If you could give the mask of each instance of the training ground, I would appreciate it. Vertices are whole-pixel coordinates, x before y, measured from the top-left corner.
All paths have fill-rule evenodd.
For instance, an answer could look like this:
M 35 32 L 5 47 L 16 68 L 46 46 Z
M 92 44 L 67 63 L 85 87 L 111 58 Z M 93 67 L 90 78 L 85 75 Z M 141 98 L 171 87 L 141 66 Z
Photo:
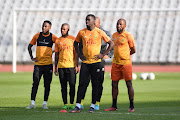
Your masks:
M 84 108 L 86 108 L 79 113 L 72 114 L 70 113 L 59 113 L 63 105 L 61 94 L 61 89 L 58 77 L 54 75 L 51 86 L 51 90 L 48 103 L 47 104 L 49 108 L 48 110 L 42 109 L 43 95 L 44 95 L 43 80 L 41 80 L 36 98 L 36 109 L 28 110 L 24 109 L 30 104 L 30 97 L 32 85 L 32 77 L 33 65 L 27 66 L 17 66 L 17 71 L 24 71 L 22 72 L 12 73 L 11 71 L 12 69 L 10 65 L 0 65 L 0 120 L 180 120 L 180 71 L 180 67 L 178 66 L 133 66 L 133 70 L 138 76 L 137 80 L 132 80 L 135 93 L 135 97 L 134 101 L 135 105 L 135 113 L 129 113 L 128 111 L 129 103 L 127 89 L 124 80 L 119 81 L 119 94 L 117 102 L 118 111 L 106 112 L 102 110 L 110 107 L 112 103 L 111 88 L 111 80 L 109 77 L 110 70 L 110 66 L 106 66 L 106 71 L 104 83 L 103 85 L 104 87 L 102 98 L 100 104 L 100 111 L 96 111 L 92 114 L 88 112 L 91 102 L 91 84 L 89 85 L 84 102 Z M 140 72 L 154 72 L 156 76 L 156 80 L 140 80 L 139 77 Z M 78 79 L 79 75 L 78 73 L 77 78 L 76 91 L 78 86 Z M 76 96 L 75 99 L 76 102 Z

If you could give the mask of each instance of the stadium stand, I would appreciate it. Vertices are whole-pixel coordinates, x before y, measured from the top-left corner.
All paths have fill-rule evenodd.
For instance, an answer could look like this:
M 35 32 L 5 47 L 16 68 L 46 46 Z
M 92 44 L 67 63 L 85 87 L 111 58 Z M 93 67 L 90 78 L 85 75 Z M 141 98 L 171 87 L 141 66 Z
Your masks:
M 103 28 L 110 31 L 112 33 L 116 32 L 116 23 L 119 18 L 125 18 L 127 21 L 127 26 L 126 30 L 132 33 L 135 38 L 137 53 L 131 57 L 134 63 L 180 63 L 180 11 L 176 12 L 138 12 L 91 12 L 100 17 Z M 10 62 L 12 61 L 13 29 L 13 7 L 20 8 L 108 8 L 172 8 L 180 8 L 180 1 L 178 0 L 117 0 L 50 0 L 52 1 L 46 0 L 1 0 L 0 9 L 0 21 L 1 25 L 0 30 L 0 62 L 3 63 Z M 27 46 L 34 34 L 41 30 L 42 18 L 51 20 L 53 25 L 51 30 L 55 35 L 60 36 L 60 25 L 65 22 L 69 23 L 71 28 L 70 34 L 76 36 L 78 31 L 84 27 L 85 27 L 85 22 L 84 17 L 90 12 L 70 12 L 48 12 L 44 13 L 38 12 L 19 12 L 17 15 L 17 55 L 17 62 L 30 62 L 30 60 L 27 49 Z M 107 61 L 111 63 L 112 59 L 109 59 Z M 35 55 L 35 47 L 33 51 Z

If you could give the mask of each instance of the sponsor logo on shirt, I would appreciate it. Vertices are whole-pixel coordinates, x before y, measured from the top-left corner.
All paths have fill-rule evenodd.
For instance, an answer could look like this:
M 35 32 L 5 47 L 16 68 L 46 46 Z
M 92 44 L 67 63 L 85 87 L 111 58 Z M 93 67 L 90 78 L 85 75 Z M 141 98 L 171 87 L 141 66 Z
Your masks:
M 86 40 L 86 44 L 89 45 L 95 45 L 96 43 L 96 41 L 93 41 L 91 37 L 87 42 Z
M 39 43 L 45 44 L 49 44 L 49 42 L 46 42 L 45 38 L 43 41 L 39 41 Z
M 72 44 L 71 40 L 70 42 L 69 40 L 69 44 Z

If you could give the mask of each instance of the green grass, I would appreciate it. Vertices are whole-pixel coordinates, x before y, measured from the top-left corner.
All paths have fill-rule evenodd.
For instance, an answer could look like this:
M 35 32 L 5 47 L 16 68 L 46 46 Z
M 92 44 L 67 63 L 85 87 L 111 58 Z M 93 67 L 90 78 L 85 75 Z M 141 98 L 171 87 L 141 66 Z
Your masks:
M 84 102 L 85 109 L 80 113 L 73 114 L 69 113 L 59 113 L 63 104 L 61 96 L 60 85 L 58 78 L 59 77 L 53 76 L 53 80 L 51 86 L 51 92 L 49 98 L 48 104 L 49 110 L 43 110 L 41 106 L 43 101 L 44 92 L 43 85 L 43 80 L 41 80 L 38 91 L 36 99 L 36 109 L 30 110 L 25 109 L 30 103 L 30 98 L 32 83 L 32 73 L 15 73 L 17 74 L 9 73 L 0 73 L 0 120 L 19 120 L 23 119 L 30 120 L 65 120 L 69 119 L 74 120 L 110 120 L 120 119 L 121 120 L 174 120 L 180 120 L 180 73 L 155 73 L 157 78 L 153 81 L 147 80 L 145 81 L 137 79 L 138 80 L 133 81 L 133 85 L 135 92 L 135 113 L 129 113 L 127 112 L 129 105 L 127 90 L 124 80 L 120 81 L 119 86 L 118 107 L 118 111 L 108 112 L 104 112 L 103 109 L 110 107 L 112 102 L 111 91 L 111 81 L 109 77 L 109 73 L 106 73 L 105 77 L 103 94 L 100 105 L 100 111 L 97 111 L 93 114 L 88 113 L 89 108 L 91 101 L 91 84 L 89 85 Z M 77 87 L 78 85 L 78 78 L 77 80 Z

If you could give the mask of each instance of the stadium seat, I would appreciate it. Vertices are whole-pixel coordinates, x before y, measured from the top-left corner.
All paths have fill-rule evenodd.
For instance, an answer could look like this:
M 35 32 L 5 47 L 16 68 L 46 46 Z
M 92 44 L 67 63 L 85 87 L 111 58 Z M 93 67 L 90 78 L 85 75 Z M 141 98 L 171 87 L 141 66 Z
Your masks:
M 132 61 L 135 62 L 147 63 L 148 62 L 152 63 L 167 62 L 175 63 L 180 62 L 180 54 L 179 45 L 180 35 L 179 37 L 180 29 L 180 21 L 179 12 L 134 12 L 136 11 L 130 12 L 85 12 L 82 11 L 78 12 L 26 12 L 18 12 L 17 17 L 17 37 L 18 51 L 22 50 L 27 50 L 27 46 L 32 38 L 37 32 L 41 31 L 41 27 L 43 20 L 51 20 L 52 26 L 51 32 L 60 37 L 60 27 L 62 23 L 69 23 L 71 28 L 70 33 L 75 36 L 77 35 L 78 31 L 85 27 L 85 16 L 90 13 L 92 13 L 101 18 L 101 24 L 104 29 L 109 30 L 113 34 L 116 30 L 116 23 L 119 18 L 125 18 L 127 22 L 126 30 L 133 34 L 135 40 L 137 52 L 136 54 L 132 56 Z M 6 0 L 1 0 L 0 9 L 0 21 L 1 25 L 0 30 L 0 45 L 7 55 L 0 51 L 0 55 L 4 55 L 4 58 L 0 59 L 1 62 L 11 61 L 12 52 L 11 54 L 9 49 L 3 49 L 5 44 L 6 48 L 12 47 L 13 41 L 12 43 L 13 34 L 8 34 L 13 32 L 13 8 L 78 8 L 121 8 L 148 8 L 152 9 L 157 8 L 180 8 L 180 2 L 177 0 L 146 0 L 148 1 L 140 0 L 76 0 L 37 0 L 12 0 L 14 1 Z M 20 62 L 30 61 L 27 51 L 23 51 L 25 52 L 20 53 L 21 59 L 19 57 L 18 60 Z M 112 62 L 112 59 L 107 60 Z M 32 49 L 35 50 L 35 48 Z

